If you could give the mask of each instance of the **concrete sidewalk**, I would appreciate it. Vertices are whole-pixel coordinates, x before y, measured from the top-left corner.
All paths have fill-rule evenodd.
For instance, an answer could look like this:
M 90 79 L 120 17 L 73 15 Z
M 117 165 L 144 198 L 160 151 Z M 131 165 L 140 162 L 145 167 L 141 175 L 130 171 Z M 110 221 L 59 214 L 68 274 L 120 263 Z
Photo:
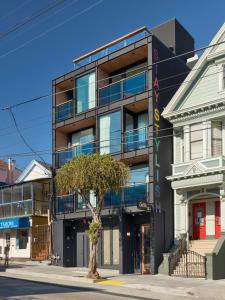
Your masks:
M 95 287 L 100 289 L 105 288 L 115 290 L 119 288 L 125 292 L 139 291 L 138 290 L 160 295 L 159 299 L 179 299 L 185 297 L 185 299 L 191 299 L 195 298 L 202 299 L 225 299 L 225 280 L 214 281 L 202 279 L 184 278 L 179 278 L 162 275 L 119 275 L 117 270 L 106 270 L 100 269 L 99 272 L 102 277 L 106 278 L 106 280 L 95 281 L 85 278 L 85 275 L 88 269 L 82 268 L 64 268 L 56 266 L 51 266 L 44 264 L 28 262 L 29 263 L 23 263 L 11 264 L 10 267 L 0 272 L 0 276 L 24 279 L 46 283 L 51 283 L 71 286 L 75 285 L 86 286 L 94 285 Z

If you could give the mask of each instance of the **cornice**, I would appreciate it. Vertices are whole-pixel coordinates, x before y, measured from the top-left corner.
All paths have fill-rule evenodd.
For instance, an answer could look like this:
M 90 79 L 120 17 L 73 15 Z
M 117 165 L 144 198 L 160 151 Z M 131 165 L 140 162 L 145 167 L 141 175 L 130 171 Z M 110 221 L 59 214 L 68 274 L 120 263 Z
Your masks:
M 210 115 L 212 113 L 225 110 L 225 97 L 222 101 L 216 102 L 215 101 L 208 104 L 209 105 L 202 106 L 198 106 L 194 107 L 191 109 L 183 111 L 179 111 L 181 112 L 174 114 L 169 115 L 171 116 L 167 116 L 167 119 L 173 124 L 181 121 L 185 121 L 191 119 L 204 116 L 206 115 Z

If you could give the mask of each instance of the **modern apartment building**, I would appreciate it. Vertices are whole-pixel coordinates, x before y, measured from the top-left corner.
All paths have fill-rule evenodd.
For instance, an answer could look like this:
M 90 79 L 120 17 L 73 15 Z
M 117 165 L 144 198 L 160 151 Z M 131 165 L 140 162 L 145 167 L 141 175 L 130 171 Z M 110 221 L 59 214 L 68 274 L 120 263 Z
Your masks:
M 204 52 L 191 71 L 164 111 L 163 116 L 173 124 L 174 132 L 174 155 L 171 174 L 167 177 L 174 191 L 174 219 L 175 239 L 178 241 L 187 236 L 187 250 L 192 250 L 192 257 L 199 255 L 207 257 L 205 270 L 209 277 L 214 279 L 225 278 L 225 266 L 224 262 L 225 252 L 225 188 L 224 184 L 225 180 L 225 95 L 225 23 L 214 37 L 209 46 Z M 171 272 L 179 275 L 179 261 Z M 199 271 L 203 269 L 199 263 Z M 195 275 L 201 275 L 198 270 Z
M 170 185 L 164 178 L 171 173 L 170 168 L 172 161 L 172 137 L 165 139 L 160 139 L 163 135 L 171 133 L 170 124 L 161 117 L 161 113 L 189 71 L 186 61 L 189 56 L 185 55 L 179 58 L 171 59 L 176 55 L 192 51 L 194 47 L 194 41 L 192 37 L 178 21 L 174 19 L 150 30 L 145 27 L 140 28 L 74 60 L 74 70 L 54 80 L 53 85 L 53 166 L 56 170 L 74 157 L 82 153 L 87 155 L 94 152 L 109 153 L 117 160 L 121 160 L 130 167 L 130 175 L 129 184 L 121 189 L 120 193 L 109 193 L 105 198 L 102 220 L 103 224 L 102 236 L 99 243 L 98 260 L 99 267 L 117 269 L 122 273 L 156 273 L 162 258 L 162 253 L 168 250 L 173 242 L 173 197 Z M 54 254 L 59 257 L 59 264 L 66 267 L 75 266 L 79 267 L 88 266 L 89 246 L 87 231 L 90 214 L 82 200 L 76 195 L 57 196 L 55 198 L 54 245 Z M 171 58 L 163 63 L 159 61 Z
M 48 259 L 49 247 L 49 222 L 48 215 L 49 209 L 51 172 L 49 167 L 33 159 L 20 175 L 14 184 L 6 185 L 0 187 L 0 258 L 4 257 L 4 250 L 6 246 L 9 246 L 9 257 L 14 259 L 27 260 L 31 259 L 36 260 L 43 260 Z

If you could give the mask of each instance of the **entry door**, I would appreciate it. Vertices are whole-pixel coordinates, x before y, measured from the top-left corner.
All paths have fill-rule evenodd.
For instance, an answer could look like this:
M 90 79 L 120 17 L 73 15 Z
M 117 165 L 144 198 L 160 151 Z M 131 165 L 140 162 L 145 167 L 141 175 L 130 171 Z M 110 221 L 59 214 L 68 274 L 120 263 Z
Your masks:
M 221 223 L 220 208 L 220 201 L 216 201 L 215 204 L 215 234 L 216 238 L 220 238 L 221 234 Z
M 205 239 L 206 237 L 206 203 L 204 202 L 200 203 L 193 203 L 192 206 L 192 211 L 193 237 L 195 239 Z
M 141 228 L 141 266 L 142 274 L 149 274 L 150 272 L 150 226 L 148 225 L 142 225 Z
M 77 241 L 76 246 L 77 252 L 76 250 L 77 256 L 76 254 L 77 260 L 77 267 L 87 267 L 88 265 L 88 241 L 87 234 L 84 232 L 78 232 L 77 235 Z

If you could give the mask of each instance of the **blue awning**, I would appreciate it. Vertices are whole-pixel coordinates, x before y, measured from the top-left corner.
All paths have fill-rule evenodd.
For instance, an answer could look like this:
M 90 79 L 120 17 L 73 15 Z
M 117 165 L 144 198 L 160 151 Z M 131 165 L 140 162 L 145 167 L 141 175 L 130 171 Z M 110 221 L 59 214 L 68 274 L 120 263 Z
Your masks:
M 5 219 L 0 220 L 0 230 L 14 228 L 29 228 L 30 226 L 30 224 L 29 217 L 22 217 L 20 218 L 18 217 L 15 218 Z

